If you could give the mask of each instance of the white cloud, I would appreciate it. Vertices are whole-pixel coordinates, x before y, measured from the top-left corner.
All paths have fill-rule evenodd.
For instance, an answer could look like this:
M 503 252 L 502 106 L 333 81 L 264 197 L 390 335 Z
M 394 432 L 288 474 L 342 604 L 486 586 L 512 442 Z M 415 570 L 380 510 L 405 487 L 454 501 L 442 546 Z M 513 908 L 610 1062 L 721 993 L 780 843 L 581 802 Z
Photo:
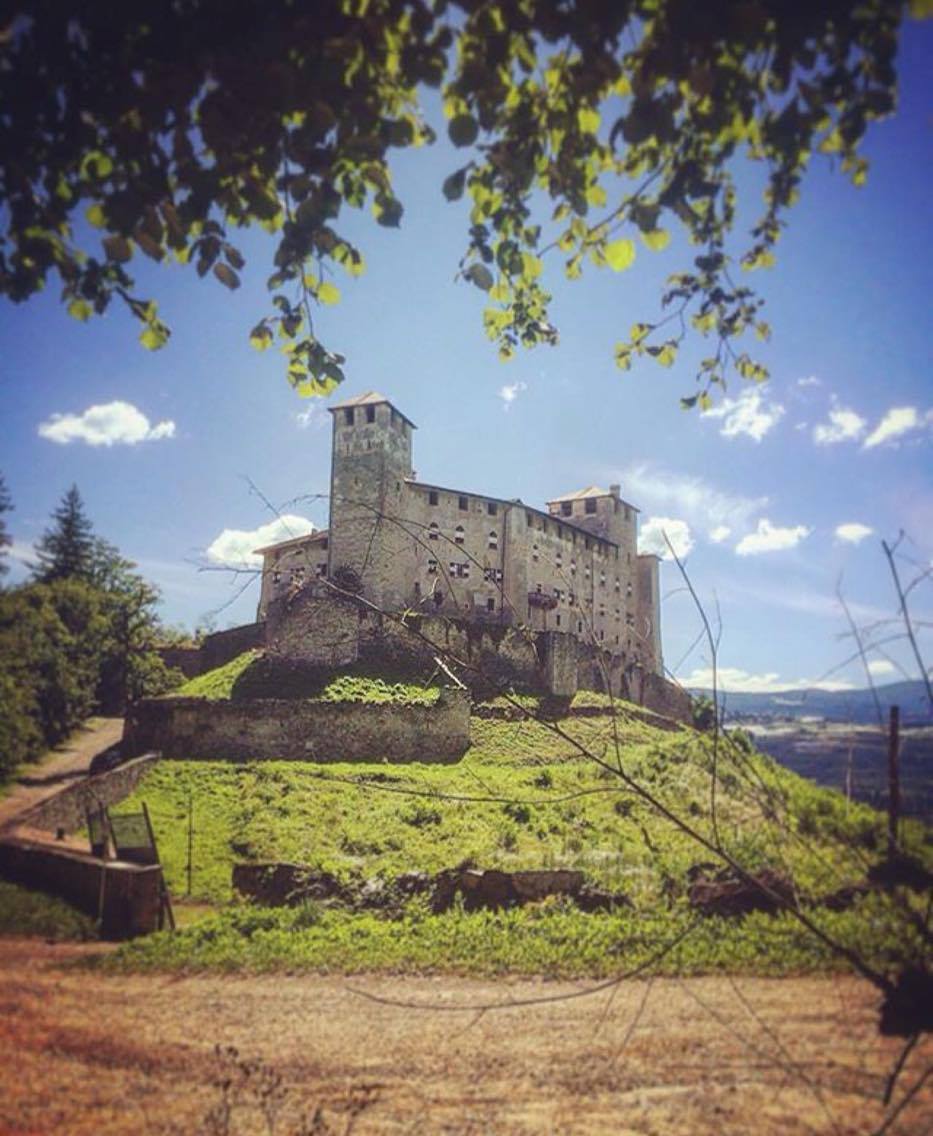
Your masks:
M 255 554 L 256 549 L 315 531 L 315 527 L 311 521 L 303 517 L 292 515 L 284 515 L 268 523 L 251 530 L 224 529 L 207 548 L 207 557 L 215 563 L 235 567 L 261 567 L 262 557 Z
M 522 381 L 516 381 L 514 384 L 504 385 L 498 390 L 498 396 L 503 402 L 503 410 L 507 412 L 518 397 L 520 393 L 528 389 L 526 383 Z
M 327 422 L 328 414 L 326 408 L 317 403 L 312 403 L 303 410 L 295 413 L 294 417 L 296 422 L 300 428 L 305 429 L 309 428 L 318 429 L 322 428 Z
M 872 534 L 874 530 L 870 527 L 864 524 L 857 522 L 849 522 L 838 525 L 835 530 L 835 536 L 841 541 L 853 544 L 857 544 Z
M 893 663 L 884 659 L 877 659 L 869 662 L 867 668 L 872 677 L 883 677 L 895 673 L 896 669 Z
M 821 386 L 822 384 L 821 380 L 815 376 L 801 377 L 796 382 L 797 387 L 802 388 Z
M 743 537 L 736 546 L 735 551 L 739 556 L 754 555 L 766 552 L 783 550 L 795 547 L 799 542 L 810 534 L 811 530 L 803 525 L 788 527 L 773 526 L 769 520 L 762 518 L 758 523 L 756 531 Z
M 696 529 L 709 532 L 724 526 L 733 529 L 744 529 L 750 526 L 753 515 L 758 514 L 769 503 L 766 497 L 748 498 L 721 490 L 701 478 L 678 474 L 643 462 L 621 471 L 607 471 L 609 483 L 617 482 L 622 485 L 625 497 L 645 510 L 660 514 L 681 516 Z
M 845 681 L 798 679 L 794 681 L 782 680 L 777 672 L 769 672 L 758 674 L 748 672 L 739 668 L 725 667 L 718 667 L 716 674 L 718 691 L 726 693 L 780 693 L 792 690 L 815 689 L 831 691 L 852 689 L 852 683 Z M 688 675 L 678 680 L 683 687 L 711 689 L 713 684 L 713 670 L 709 667 L 697 667 Z
M 714 543 L 720 543 L 729 537 L 732 531 L 730 527 L 726 525 L 718 525 L 709 534 L 710 541 Z
M 878 424 L 865 440 L 863 444 L 863 449 L 869 449 L 885 443 L 894 441 L 908 433 L 921 428 L 925 424 L 933 420 L 933 411 L 922 416 L 915 407 L 907 406 L 905 407 L 893 407 L 886 412 Z
M 813 430 L 813 441 L 819 445 L 830 445 L 857 439 L 863 434 L 867 424 L 866 420 L 853 410 L 842 406 L 835 405 L 830 408 L 828 416 L 828 422 L 817 424 Z
M 81 441 L 93 446 L 129 445 L 173 437 L 175 433 L 175 423 L 168 419 L 151 426 L 148 417 L 132 404 L 116 399 L 110 403 L 92 406 L 80 414 L 54 414 L 38 426 L 38 435 L 59 444 L 68 444 L 74 441 Z
M 638 553 L 652 553 L 664 559 L 672 559 L 671 552 L 672 546 L 677 556 L 682 559 L 687 556 L 695 545 L 689 527 L 684 520 L 660 516 L 652 516 L 640 525 L 638 537 Z
M 776 403 L 766 404 L 766 400 L 760 391 L 746 388 L 737 399 L 726 398 L 717 406 L 703 413 L 703 417 L 722 420 L 721 435 L 728 438 L 745 435 L 758 442 L 774 427 L 784 414 L 784 407 Z

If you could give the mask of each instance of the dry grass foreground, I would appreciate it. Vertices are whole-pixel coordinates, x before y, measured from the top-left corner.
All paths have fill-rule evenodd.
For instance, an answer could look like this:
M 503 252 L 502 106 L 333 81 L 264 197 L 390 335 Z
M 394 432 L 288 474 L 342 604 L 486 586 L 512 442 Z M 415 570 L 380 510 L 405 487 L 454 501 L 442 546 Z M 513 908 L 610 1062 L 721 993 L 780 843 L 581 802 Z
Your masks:
M 505 1011 L 454 1013 L 381 1005 L 353 991 L 440 1007 L 554 995 L 580 989 L 582 984 L 377 976 L 104 976 L 60 965 L 100 947 L 52 946 L 37 940 L 0 940 L 0 1134 L 222 1133 L 276 1134 L 467 1133 L 761 1134 L 874 1132 L 886 1119 L 880 1096 L 902 1043 L 876 1034 L 875 993 L 853 978 L 656 980 L 627 982 L 610 993 Z M 886 1131 L 903 1134 L 933 1131 L 933 1085 L 929 1080 Z M 929 1042 L 913 1049 L 895 1095 L 895 1103 L 933 1059 Z M 215 1051 L 217 1047 L 237 1047 L 239 1058 Z

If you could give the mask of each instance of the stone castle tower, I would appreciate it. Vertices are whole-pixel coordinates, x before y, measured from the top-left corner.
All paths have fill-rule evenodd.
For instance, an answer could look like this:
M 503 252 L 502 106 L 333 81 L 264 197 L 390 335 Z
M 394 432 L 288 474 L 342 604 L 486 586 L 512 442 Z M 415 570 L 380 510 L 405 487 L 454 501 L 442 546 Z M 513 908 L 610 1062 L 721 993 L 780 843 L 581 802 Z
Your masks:
M 412 433 L 416 426 L 380 395 L 371 392 L 332 408 L 333 432 L 328 559 L 328 577 L 334 578 L 339 569 L 350 569 L 365 585 L 365 596 L 377 606 L 389 610 L 403 606 L 408 599 L 399 592 L 396 558 L 406 552 L 412 542 L 399 521 L 403 518 L 406 482 L 412 478 Z

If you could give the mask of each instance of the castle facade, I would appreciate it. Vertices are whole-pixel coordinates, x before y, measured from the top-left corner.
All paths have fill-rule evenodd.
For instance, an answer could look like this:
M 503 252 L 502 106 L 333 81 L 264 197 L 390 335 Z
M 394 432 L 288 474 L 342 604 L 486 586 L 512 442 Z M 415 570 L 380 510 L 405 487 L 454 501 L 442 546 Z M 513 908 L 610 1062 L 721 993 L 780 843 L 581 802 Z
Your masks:
M 479 624 L 567 634 L 624 663 L 654 675 L 662 674 L 658 558 L 637 553 L 637 508 L 621 498 L 620 486 L 592 487 L 553 498 L 542 511 L 522 502 L 416 480 L 412 462 L 413 423 L 384 396 L 373 391 L 332 406 L 333 435 L 329 529 L 263 548 L 262 588 L 257 618 L 264 621 L 271 605 L 316 581 L 352 591 L 383 612 L 416 612 Z

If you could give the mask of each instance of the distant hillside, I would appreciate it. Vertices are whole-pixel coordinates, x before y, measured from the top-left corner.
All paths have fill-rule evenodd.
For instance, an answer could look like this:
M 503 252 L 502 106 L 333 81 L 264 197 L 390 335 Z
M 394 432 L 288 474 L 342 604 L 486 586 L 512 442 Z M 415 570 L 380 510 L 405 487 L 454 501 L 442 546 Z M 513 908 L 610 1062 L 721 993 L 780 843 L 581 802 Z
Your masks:
M 739 721 L 752 718 L 785 718 L 818 717 L 834 721 L 862 724 L 876 723 L 877 715 L 871 689 L 832 691 L 810 688 L 776 693 L 720 693 L 719 699 L 724 708 L 726 721 Z M 904 724 L 929 724 L 933 722 L 923 681 L 918 680 L 893 683 L 875 689 L 885 717 L 891 705 L 899 705 Z M 692 694 L 712 695 L 710 690 L 691 690 Z

